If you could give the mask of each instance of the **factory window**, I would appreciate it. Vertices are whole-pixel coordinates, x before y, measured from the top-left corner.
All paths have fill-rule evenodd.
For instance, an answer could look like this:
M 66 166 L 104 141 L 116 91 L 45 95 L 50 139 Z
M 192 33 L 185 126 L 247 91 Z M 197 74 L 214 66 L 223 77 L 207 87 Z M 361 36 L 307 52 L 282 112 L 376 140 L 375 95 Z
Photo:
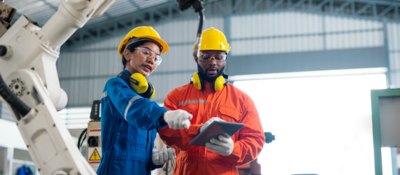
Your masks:
M 271 144 L 264 144 L 264 148 L 257 160 L 261 165 L 262 174 L 286 175 L 291 174 L 344 175 L 352 175 L 357 174 L 374 175 L 374 164 L 370 89 L 386 89 L 386 77 L 384 73 L 376 74 L 321 76 L 257 80 L 249 81 L 235 81 L 234 85 L 248 94 L 256 104 L 261 120 L 265 132 L 270 132 L 277 138 Z M 391 174 L 390 148 L 383 148 L 384 174 Z

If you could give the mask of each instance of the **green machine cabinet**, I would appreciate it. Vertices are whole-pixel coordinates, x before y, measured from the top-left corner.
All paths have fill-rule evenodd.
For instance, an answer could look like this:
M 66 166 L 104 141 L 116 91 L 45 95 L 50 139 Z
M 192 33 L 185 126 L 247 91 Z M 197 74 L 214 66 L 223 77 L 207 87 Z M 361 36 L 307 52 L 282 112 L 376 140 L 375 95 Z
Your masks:
M 374 153 L 375 175 L 383 175 L 382 160 L 382 156 L 381 147 L 400 147 L 400 89 L 384 89 L 382 90 L 371 90 L 371 99 L 372 117 L 373 137 Z

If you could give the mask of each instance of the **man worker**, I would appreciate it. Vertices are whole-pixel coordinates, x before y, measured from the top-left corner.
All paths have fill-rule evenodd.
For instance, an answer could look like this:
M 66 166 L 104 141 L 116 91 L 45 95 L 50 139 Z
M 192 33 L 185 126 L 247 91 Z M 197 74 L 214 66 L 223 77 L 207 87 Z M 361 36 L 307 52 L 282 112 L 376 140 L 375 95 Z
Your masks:
M 238 175 L 237 166 L 245 164 L 255 159 L 261 151 L 265 142 L 263 130 L 257 110 L 251 98 L 246 94 L 232 85 L 226 82 L 227 76 L 223 73 L 230 47 L 223 33 L 216 29 L 211 28 L 204 31 L 202 35 L 199 57 L 193 57 L 198 67 L 198 72 L 193 74 L 191 83 L 185 85 L 174 89 L 167 96 L 164 102 L 164 107 L 170 110 L 182 109 L 193 115 L 189 129 L 175 130 L 168 127 L 159 130 L 159 135 L 165 144 L 175 149 L 176 153 L 176 166 L 174 170 L 174 175 L 209 175 L 213 174 L 218 175 Z M 221 121 L 242 123 L 246 125 L 230 138 L 219 136 L 218 139 L 212 139 L 203 146 L 193 146 L 188 144 L 193 139 L 214 121 Z

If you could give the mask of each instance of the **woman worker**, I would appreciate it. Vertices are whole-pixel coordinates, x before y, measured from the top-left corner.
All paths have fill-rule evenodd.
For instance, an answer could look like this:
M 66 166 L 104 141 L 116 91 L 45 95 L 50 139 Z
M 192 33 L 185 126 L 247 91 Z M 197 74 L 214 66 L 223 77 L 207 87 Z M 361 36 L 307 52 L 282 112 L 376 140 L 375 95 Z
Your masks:
M 154 142 L 158 130 L 168 125 L 174 129 L 189 128 L 192 115 L 182 110 L 168 111 L 154 102 L 150 101 L 154 94 L 154 89 L 152 85 L 146 81 L 145 77 L 149 76 L 157 67 L 162 62 L 161 54 L 169 50 L 167 43 L 161 39 L 157 32 L 151 26 L 138 27 L 130 31 L 121 42 L 118 49 L 119 55 L 121 56 L 124 69 L 118 76 L 108 80 L 104 88 L 101 101 L 101 115 L 102 155 L 101 162 L 97 171 L 99 175 L 114 175 L 131 174 L 150 175 L 151 170 L 162 167 L 167 161 L 173 157 L 174 151 L 171 147 L 157 152 L 153 152 Z

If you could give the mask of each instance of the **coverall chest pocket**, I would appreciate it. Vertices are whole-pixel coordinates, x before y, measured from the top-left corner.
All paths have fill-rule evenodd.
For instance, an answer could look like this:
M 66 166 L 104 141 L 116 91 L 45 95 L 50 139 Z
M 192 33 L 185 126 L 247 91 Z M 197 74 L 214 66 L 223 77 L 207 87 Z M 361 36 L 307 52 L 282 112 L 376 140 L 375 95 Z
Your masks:
M 222 119 L 228 122 L 232 122 L 239 123 L 241 121 L 241 117 L 242 115 L 240 111 L 238 109 L 230 107 L 224 106 L 220 106 L 220 107 L 219 111 Z

